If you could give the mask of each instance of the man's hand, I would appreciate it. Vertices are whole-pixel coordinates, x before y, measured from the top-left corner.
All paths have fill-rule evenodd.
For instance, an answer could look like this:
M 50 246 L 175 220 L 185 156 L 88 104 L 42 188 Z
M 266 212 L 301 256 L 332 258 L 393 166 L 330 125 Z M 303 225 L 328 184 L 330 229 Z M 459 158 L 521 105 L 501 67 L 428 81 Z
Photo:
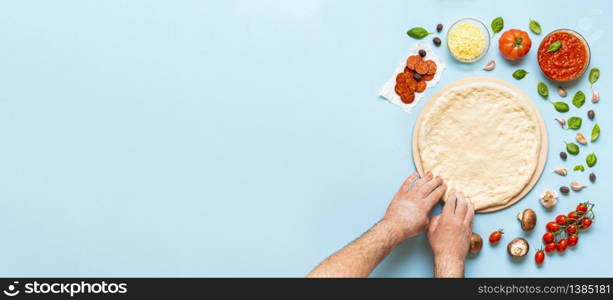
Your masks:
M 428 215 L 431 210 L 438 202 L 445 193 L 446 186 L 440 177 L 433 178 L 433 174 L 429 172 L 413 186 L 410 186 L 418 179 L 419 175 L 415 173 L 409 176 L 404 182 L 401 187 L 392 200 L 382 221 L 391 225 L 397 231 L 400 236 L 401 240 L 414 236 L 425 230 L 428 225 L 429 219 Z
M 464 273 L 464 260 L 469 250 L 470 238 L 472 230 L 472 223 L 474 215 L 474 209 L 472 203 L 462 195 L 451 193 L 448 198 L 440 215 L 433 217 L 429 226 L 428 237 L 434 256 L 435 269 L 434 273 L 435 277 L 463 277 Z

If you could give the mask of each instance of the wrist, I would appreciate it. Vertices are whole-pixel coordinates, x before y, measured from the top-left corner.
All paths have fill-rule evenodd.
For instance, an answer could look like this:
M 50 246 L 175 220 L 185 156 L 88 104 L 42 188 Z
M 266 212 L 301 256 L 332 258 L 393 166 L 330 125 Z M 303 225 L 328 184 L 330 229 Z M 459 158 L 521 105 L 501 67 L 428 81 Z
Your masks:
M 392 243 L 393 245 L 397 245 L 405 239 L 405 235 L 402 229 L 403 228 L 393 221 L 385 218 L 384 218 L 376 224 L 374 228 L 381 231 L 385 233 L 385 234 Z
M 444 254 L 442 255 L 434 255 L 434 276 L 439 278 L 444 277 L 455 277 L 455 278 L 464 276 L 464 257 L 457 256 L 453 255 Z

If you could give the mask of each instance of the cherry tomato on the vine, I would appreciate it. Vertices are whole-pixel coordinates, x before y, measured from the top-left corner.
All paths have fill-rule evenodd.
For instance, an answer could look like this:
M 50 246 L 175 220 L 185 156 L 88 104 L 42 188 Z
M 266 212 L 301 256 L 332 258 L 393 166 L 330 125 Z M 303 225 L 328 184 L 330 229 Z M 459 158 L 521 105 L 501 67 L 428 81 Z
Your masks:
M 538 265 L 542 264 L 545 258 L 545 255 L 542 249 L 541 249 L 537 251 L 535 255 L 535 261 L 537 265 Z
M 554 241 L 554 235 L 550 232 L 546 232 L 543 236 L 543 238 L 542 239 L 545 244 L 550 243 Z
M 579 235 L 573 234 L 568 237 L 568 242 L 569 246 L 575 246 L 578 242 L 579 239 L 578 236 Z
M 503 230 L 501 229 L 498 230 L 490 234 L 489 238 L 489 242 L 492 243 L 496 243 L 500 241 L 502 237 L 503 233 Z
M 568 243 L 566 239 L 562 238 L 557 243 L 557 251 L 561 253 L 565 251 L 568 246 Z
M 576 210 L 576 211 L 586 213 L 588 209 L 586 204 L 585 203 L 581 203 L 577 205 Z
M 566 231 L 570 234 L 575 234 L 577 231 L 577 226 L 575 225 L 569 225 L 566 229 Z
M 568 214 L 568 218 L 575 220 L 576 220 L 580 217 L 578 216 L 576 211 L 573 211 Z
M 545 245 L 545 250 L 547 253 L 551 253 L 557 249 L 557 246 L 555 242 L 550 242 Z
M 555 222 L 548 222 L 546 225 L 546 227 L 547 231 L 551 232 L 555 232 L 559 230 L 561 225 Z
M 586 217 L 581 220 L 581 225 L 583 229 L 585 229 L 591 226 L 592 222 L 592 219 Z
M 566 219 L 568 218 L 564 215 L 558 215 L 555 220 L 557 221 L 555 222 L 561 225 L 563 225 L 567 223 Z

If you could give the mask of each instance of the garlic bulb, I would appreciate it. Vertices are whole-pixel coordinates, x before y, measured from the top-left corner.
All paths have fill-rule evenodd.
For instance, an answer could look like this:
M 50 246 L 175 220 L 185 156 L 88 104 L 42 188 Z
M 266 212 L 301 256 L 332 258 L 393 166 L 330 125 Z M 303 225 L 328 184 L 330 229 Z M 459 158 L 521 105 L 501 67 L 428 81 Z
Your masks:
M 546 190 L 541 194 L 540 199 L 540 201 L 542 205 L 546 208 L 550 208 L 556 205 L 558 196 L 556 192 L 552 190 Z

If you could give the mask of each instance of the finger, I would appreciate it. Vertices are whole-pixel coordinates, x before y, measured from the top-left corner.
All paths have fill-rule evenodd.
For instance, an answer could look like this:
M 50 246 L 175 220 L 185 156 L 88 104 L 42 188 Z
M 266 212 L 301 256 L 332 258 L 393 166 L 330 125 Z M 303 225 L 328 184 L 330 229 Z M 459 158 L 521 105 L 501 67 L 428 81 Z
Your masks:
M 425 175 L 425 176 L 420 179 L 414 186 L 417 190 L 421 189 L 422 186 L 431 180 L 432 180 L 433 176 L 431 172 L 429 170 Z
M 442 214 L 448 215 L 452 215 L 454 214 L 457 198 L 457 196 L 455 192 L 450 192 L 444 205 Z
M 442 184 L 443 184 L 443 180 L 439 177 L 438 176 L 421 186 L 419 190 L 422 196 L 422 197 L 426 197 Z
M 472 223 L 474 218 L 474 207 L 471 201 L 469 199 L 468 202 L 468 210 L 464 219 L 464 224 L 467 226 L 472 227 Z
M 440 217 L 440 215 L 436 215 L 438 216 L 431 217 L 430 220 L 429 224 L 428 231 L 432 232 L 433 231 L 436 229 L 439 223 Z
M 425 198 L 427 204 L 430 210 L 431 208 L 437 204 L 440 199 L 442 198 L 445 193 L 447 187 L 445 184 L 441 184 Z
M 457 197 L 458 198 L 457 203 L 455 214 L 462 218 L 463 221 L 465 215 L 466 215 L 468 208 L 467 200 L 466 199 L 463 194 L 460 193 Z
M 401 191 L 406 192 L 410 189 L 412 183 L 416 181 L 415 180 L 419 178 L 419 174 L 417 173 L 413 173 L 406 178 L 401 187 Z

